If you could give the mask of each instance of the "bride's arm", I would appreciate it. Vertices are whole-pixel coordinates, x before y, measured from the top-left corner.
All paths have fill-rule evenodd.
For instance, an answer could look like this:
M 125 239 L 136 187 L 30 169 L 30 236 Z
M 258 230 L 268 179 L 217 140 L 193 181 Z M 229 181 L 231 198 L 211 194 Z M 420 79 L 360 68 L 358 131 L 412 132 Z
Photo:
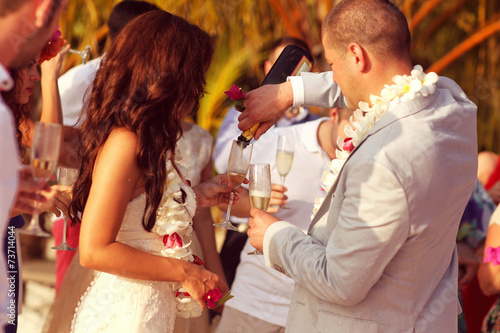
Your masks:
M 131 199 L 139 194 L 136 189 L 142 178 L 142 174 L 137 165 L 136 159 L 137 151 L 137 139 L 135 134 L 123 129 L 112 131 L 97 159 L 93 172 L 93 180 L 86 206 L 83 213 L 80 240 L 80 261 L 82 266 L 93 269 L 125 277 L 137 279 L 179 282 L 186 288 L 191 295 L 199 301 L 203 309 L 207 304 L 201 299 L 209 291 L 218 287 L 223 293 L 227 288 L 216 275 L 198 266 L 182 260 L 167 258 L 146 253 L 115 241 L 117 234 L 119 230 L 128 204 Z

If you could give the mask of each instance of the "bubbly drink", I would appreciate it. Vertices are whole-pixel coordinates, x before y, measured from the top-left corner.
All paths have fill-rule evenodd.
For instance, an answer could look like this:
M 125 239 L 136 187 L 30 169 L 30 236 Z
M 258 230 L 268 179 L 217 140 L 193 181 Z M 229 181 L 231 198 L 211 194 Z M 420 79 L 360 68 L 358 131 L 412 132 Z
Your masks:
M 264 211 L 268 211 L 267 210 L 269 206 L 271 193 L 266 191 L 250 190 L 249 194 L 250 196 L 250 202 L 252 207 L 255 207 Z
M 293 160 L 293 156 L 294 156 L 293 152 L 283 151 L 277 151 L 276 160 L 276 164 L 278 172 L 282 177 L 286 177 L 288 174 L 291 168 Z
M 235 189 L 239 187 L 244 180 L 246 176 L 246 174 L 234 172 L 228 172 L 228 177 L 230 182 L 233 183 L 233 189 Z
M 34 159 L 32 162 L 32 166 L 33 174 L 36 179 L 43 179 L 48 180 L 54 171 L 56 165 L 55 161 L 50 160 Z

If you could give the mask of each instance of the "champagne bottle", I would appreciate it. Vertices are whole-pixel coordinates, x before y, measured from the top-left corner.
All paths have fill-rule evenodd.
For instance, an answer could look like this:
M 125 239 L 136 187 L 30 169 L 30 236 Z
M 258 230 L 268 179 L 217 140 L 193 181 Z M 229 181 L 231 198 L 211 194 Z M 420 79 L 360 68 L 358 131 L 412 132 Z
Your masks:
M 282 52 L 266 76 L 261 85 L 272 84 L 277 84 L 285 82 L 288 76 L 292 76 L 299 75 L 301 72 L 308 71 L 312 68 L 313 60 L 312 56 L 307 51 L 300 47 L 293 45 L 287 45 Z M 250 128 L 242 132 L 242 134 L 238 137 L 238 141 L 244 143 L 249 143 L 251 139 L 252 139 L 260 124 L 255 124 Z

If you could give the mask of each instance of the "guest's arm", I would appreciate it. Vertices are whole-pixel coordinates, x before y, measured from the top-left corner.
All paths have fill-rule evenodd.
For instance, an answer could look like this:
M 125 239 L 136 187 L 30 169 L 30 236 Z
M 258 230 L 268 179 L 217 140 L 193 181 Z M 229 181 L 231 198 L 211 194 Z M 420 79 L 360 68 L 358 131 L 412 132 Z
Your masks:
M 495 266 L 492 262 L 486 263 L 482 262 L 479 268 L 478 274 L 478 278 L 480 287 L 484 294 L 489 295 L 500 294 L 500 265 Z M 492 223 L 488 229 L 486 241 L 484 246 L 485 250 L 489 247 L 494 247 L 492 248 L 500 247 L 500 225 L 496 223 Z
M 220 259 L 216 249 L 215 234 L 211 212 L 209 207 L 201 207 L 197 209 L 195 217 L 193 219 L 193 226 L 201 245 L 207 269 L 215 273 L 226 283 L 227 283 Z M 212 171 L 211 162 L 205 166 L 202 172 L 201 182 L 209 180 L 212 175 Z

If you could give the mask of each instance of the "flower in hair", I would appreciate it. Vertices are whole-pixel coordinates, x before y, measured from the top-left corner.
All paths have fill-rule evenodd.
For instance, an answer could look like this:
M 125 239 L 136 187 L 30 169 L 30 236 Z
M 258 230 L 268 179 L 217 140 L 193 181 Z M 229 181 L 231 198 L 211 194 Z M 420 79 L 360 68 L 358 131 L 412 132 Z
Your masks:
M 49 41 L 46 46 L 42 49 L 39 62 L 40 64 L 47 60 L 49 60 L 56 56 L 59 52 L 61 48 L 65 44 L 65 40 L 61 38 L 62 33 L 60 31 L 58 27 L 57 29 L 54 33 Z

